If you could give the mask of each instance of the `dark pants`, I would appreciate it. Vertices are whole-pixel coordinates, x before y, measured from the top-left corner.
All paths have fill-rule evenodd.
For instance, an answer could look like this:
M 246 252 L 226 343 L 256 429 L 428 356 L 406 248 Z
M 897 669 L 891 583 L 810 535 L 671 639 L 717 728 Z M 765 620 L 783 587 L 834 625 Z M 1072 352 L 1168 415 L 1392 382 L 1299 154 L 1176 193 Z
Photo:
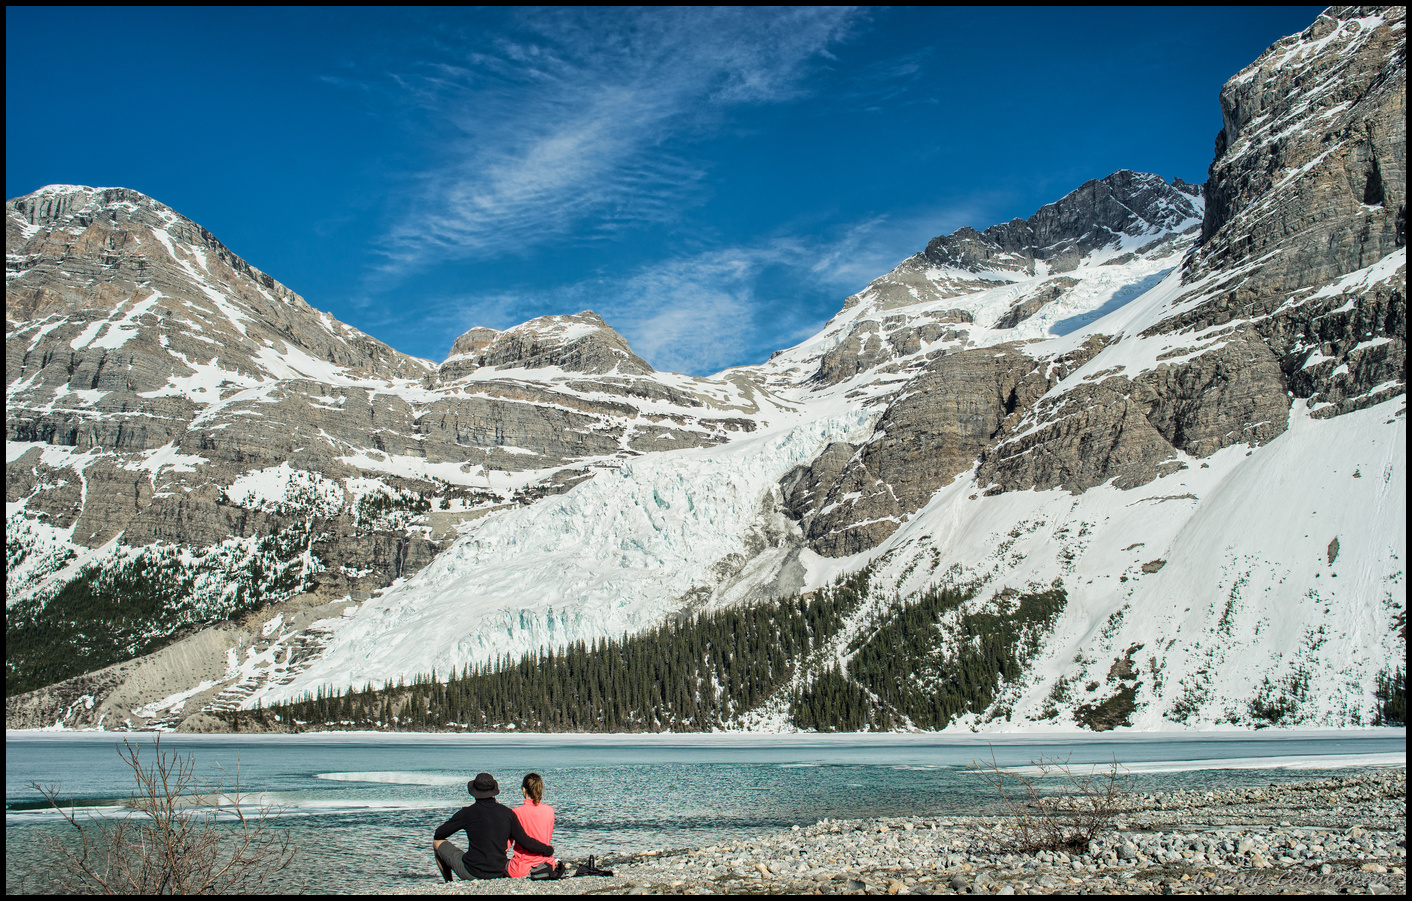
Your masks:
M 468 871 L 464 865 L 463 860 L 464 852 L 451 841 L 443 841 L 436 849 L 437 858 L 450 867 L 453 872 L 463 880 L 471 880 L 479 878 Z

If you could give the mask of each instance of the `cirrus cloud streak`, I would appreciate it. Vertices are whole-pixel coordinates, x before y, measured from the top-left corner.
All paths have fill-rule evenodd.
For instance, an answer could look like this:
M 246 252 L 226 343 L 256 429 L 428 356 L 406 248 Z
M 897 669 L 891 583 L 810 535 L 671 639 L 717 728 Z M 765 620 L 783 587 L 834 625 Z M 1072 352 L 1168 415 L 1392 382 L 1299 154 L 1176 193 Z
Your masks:
M 552 241 L 612 236 L 629 228 L 671 221 L 704 195 L 703 180 L 711 163 L 691 155 L 694 143 L 717 131 L 735 105 L 776 103 L 799 97 L 810 62 L 827 56 L 829 45 L 844 38 L 861 14 L 851 9 L 670 9 L 572 10 L 521 14 L 514 40 L 503 35 L 455 60 L 435 63 L 395 79 L 405 98 L 449 131 L 436 161 L 413 180 L 415 197 L 402 207 L 412 212 L 393 224 L 382 245 L 382 274 L 393 276 L 442 258 L 490 258 L 523 253 Z

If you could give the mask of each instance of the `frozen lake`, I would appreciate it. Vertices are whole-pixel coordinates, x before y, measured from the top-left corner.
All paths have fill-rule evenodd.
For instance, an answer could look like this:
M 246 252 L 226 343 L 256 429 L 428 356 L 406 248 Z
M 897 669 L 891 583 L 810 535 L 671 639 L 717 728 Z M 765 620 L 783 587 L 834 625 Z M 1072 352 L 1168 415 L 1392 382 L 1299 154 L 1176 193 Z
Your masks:
M 162 736 L 162 749 L 193 755 L 198 776 L 214 778 L 237 767 L 255 802 L 279 806 L 302 851 L 287 890 L 360 891 L 417 884 L 434 876 L 429 849 L 432 830 L 470 800 L 464 784 L 479 771 L 491 771 L 502 785 L 501 800 L 516 805 L 520 778 L 531 769 L 544 775 L 547 802 L 557 809 L 555 848 L 566 861 L 649 849 L 695 846 L 824 818 L 998 813 L 987 788 L 965 769 L 973 761 L 994 759 L 1007 768 L 1056 757 L 1084 767 L 1118 761 L 1131 775 L 1133 790 L 1204 789 L 1311 778 L 1349 767 L 1406 765 L 1405 729 L 1119 734 L 630 735 L 485 735 L 321 734 L 290 736 Z M 33 888 L 35 830 L 55 829 L 56 819 L 29 784 L 58 785 L 81 806 L 107 807 L 132 791 L 132 773 L 116 753 L 124 734 L 9 732 L 6 741 L 7 893 Z M 151 733 L 126 735 L 150 757 Z

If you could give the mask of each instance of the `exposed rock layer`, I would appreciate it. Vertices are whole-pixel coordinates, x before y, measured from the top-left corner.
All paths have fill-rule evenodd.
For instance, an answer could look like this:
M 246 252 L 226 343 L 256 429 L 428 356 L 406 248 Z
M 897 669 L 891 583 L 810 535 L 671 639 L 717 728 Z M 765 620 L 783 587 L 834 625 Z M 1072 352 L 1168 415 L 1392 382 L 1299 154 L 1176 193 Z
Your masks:
M 133 190 L 56 186 L 7 202 L 7 501 L 22 509 L 7 520 L 7 542 L 14 545 L 6 594 L 32 615 L 76 580 L 104 579 L 134 557 L 185 548 L 235 580 L 238 570 L 254 580 L 238 597 L 202 600 L 216 619 L 308 588 L 329 597 L 375 588 L 420 569 L 445 546 L 449 533 L 423 525 L 431 508 L 483 513 L 562 492 L 593 472 L 584 461 L 612 460 L 652 451 L 712 445 L 751 428 L 748 383 L 660 379 L 596 313 L 546 317 L 503 332 L 477 328 L 459 339 L 442 367 L 406 356 L 308 306 L 299 296 L 241 259 L 207 231 L 164 205 Z M 143 632 L 170 632 L 174 625 L 155 621 Z
M 1072 379 L 1017 347 L 1003 355 L 989 349 L 942 356 L 909 383 L 879 421 L 877 436 L 849 461 L 831 488 L 813 484 L 810 493 L 826 500 L 798 514 L 808 522 L 811 548 L 836 557 L 875 547 L 943 485 L 978 461 L 978 482 L 1005 491 L 1062 487 L 1076 493 L 1111 480 L 1120 487 L 1140 486 L 1174 465 L 1178 453 L 1199 458 L 1236 443 L 1262 444 L 1284 432 L 1291 397 L 1308 398 L 1316 416 L 1338 415 L 1406 392 L 1405 263 L 1387 263 L 1405 244 L 1405 11 L 1338 9 L 1325 14 L 1303 34 L 1284 39 L 1227 84 L 1220 95 L 1225 124 L 1207 184 L 1202 244 L 1183 264 L 1181 297 L 1155 325 L 1111 343 L 1146 341 L 1156 346 L 1154 365 L 1137 372 L 1103 366 L 1104 354 Z M 1085 186 L 1032 217 L 977 232 L 966 229 L 938 238 L 892 283 L 905 284 L 922 262 L 980 272 L 1034 272 L 1037 260 L 1065 272 L 1115 234 L 1131 234 L 1151 221 L 1191 214 L 1158 179 L 1122 172 Z M 885 347 L 876 332 L 864 338 L 865 321 L 821 363 L 819 379 L 828 383 L 874 363 Z M 1012 329 L 1073 285 L 1069 278 L 1017 302 L 994 326 Z M 1162 351 L 1174 336 L 1188 336 L 1189 347 Z
M 7 543 L 20 548 L 6 582 L 28 616 L 87 573 L 99 588 L 133 553 L 195 556 L 250 589 L 241 601 L 212 602 L 207 621 L 235 618 L 306 589 L 318 601 L 361 594 L 424 567 L 465 522 L 554 494 L 640 453 L 709 446 L 799 413 L 811 403 L 877 411 L 873 433 L 820 439 L 822 451 L 756 502 L 766 529 L 714 564 L 716 576 L 734 578 L 767 557 L 799 567 L 800 543 L 835 558 L 875 549 L 947 486 L 971 473 L 977 496 L 1038 489 L 1134 488 L 1238 443 L 1259 447 L 1285 432 L 1294 397 L 1320 417 L 1339 416 L 1405 393 L 1405 11 L 1330 10 L 1304 33 L 1281 41 L 1222 89 L 1223 128 L 1205 189 L 1125 170 L 1086 184 L 1025 220 L 942 236 L 849 300 L 810 350 L 786 350 L 777 364 L 696 380 L 656 373 L 595 313 L 549 316 L 506 330 L 474 329 L 459 338 L 441 367 L 408 357 L 318 312 L 193 223 L 153 200 L 126 189 L 50 188 L 7 203 L 7 501 L 21 510 L 7 521 Z M 23 708 L 41 719 L 83 694 L 77 682 Z M 131 707 L 132 696 L 104 670 L 91 684 Z M 700 585 L 676 600 L 685 609 L 712 590 Z M 260 486 L 278 476 L 289 492 L 266 497 Z M 759 579 L 759 585 L 796 585 L 797 575 Z M 1153 557 L 1139 571 L 1153 575 L 1166 563 Z M 1130 302 L 1100 330 L 1091 323 Z

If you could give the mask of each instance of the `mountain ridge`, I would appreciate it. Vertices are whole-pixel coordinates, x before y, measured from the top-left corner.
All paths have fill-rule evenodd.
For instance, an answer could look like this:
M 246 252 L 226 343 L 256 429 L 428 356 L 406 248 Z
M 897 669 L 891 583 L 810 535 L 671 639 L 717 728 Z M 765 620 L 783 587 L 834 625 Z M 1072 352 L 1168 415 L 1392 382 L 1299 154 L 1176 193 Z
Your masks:
M 1109 725 L 1262 724 L 1271 709 L 1290 722 L 1335 725 L 1369 721 L 1373 689 L 1405 652 L 1405 464 L 1405 248 L 1398 225 L 1406 184 L 1386 172 L 1396 158 L 1405 11 L 1335 10 L 1269 50 L 1222 89 L 1230 133 L 1203 189 L 1127 170 L 1093 180 L 1026 219 L 939 237 L 858 293 L 814 336 L 758 365 L 698 378 L 655 372 L 590 312 L 463 334 L 442 366 L 320 374 L 273 342 L 250 341 L 199 274 L 213 275 L 185 241 L 168 254 L 204 319 L 248 351 L 164 363 L 162 337 L 196 347 L 200 330 L 170 328 L 145 341 L 149 391 L 102 380 L 88 349 L 120 351 L 158 317 L 132 293 L 107 315 L 20 321 L 7 330 L 8 385 L 7 536 L 23 553 L 6 582 L 37 630 L 83 581 L 94 598 L 173 548 L 207 548 L 189 593 L 170 602 L 191 615 L 231 619 L 162 650 L 7 700 L 7 722 L 176 724 L 194 708 L 217 710 L 436 672 L 653 627 L 674 618 L 812 590 L 869 566 L 870 593 L 822 656 L 846 681 L 862 624 L 887 621 L 936 586 L 972 592 L 935 624 L 942 648 L 960 617 L 1001 615 L 1015 593 L 1065 589 L 1037 648 L 986 704 L 953 724 L 976 728 L 1079 719 L 1080 710 L 1125 708 Z M 136 264 L 101 221 L 76 225 L 81 268 L 115 272 L 97 299 Z M 106 417 L 179 393 L 184 432 L 103 432 Z M 789 701 L 826 671 L 800 666 L 789 685 L 731 727 L 789 728 Z M 276 580 L 245 580 L 265 604 L 190 604 L 200 584 L 231 579 L 232 567 Z M 206 497 L 204 531 L 142 532 L 143 517 L 167 517 Z M 202 404 L 192 376 L 229 379 L 245 370 L 239 392 Z M 150 484 L 148 507 L 128 513 L 131 485 Z M 17 255 L 60 270 L 65 257 L 37 250 Z M 11 279 L 33 295 L 44 290 L 25 265 Z M 107 530 L 75 531 L 74 503 Z M 65 445 L 76 423 L 97 429 L 92 440 Z M 1355 237 L 1311 258 L 1330 234 Z M 1266 243 L 1259 256 L 1245 253 L 1242 235 Z M 1280 153 L 1250 154 L 1256 138 Z

